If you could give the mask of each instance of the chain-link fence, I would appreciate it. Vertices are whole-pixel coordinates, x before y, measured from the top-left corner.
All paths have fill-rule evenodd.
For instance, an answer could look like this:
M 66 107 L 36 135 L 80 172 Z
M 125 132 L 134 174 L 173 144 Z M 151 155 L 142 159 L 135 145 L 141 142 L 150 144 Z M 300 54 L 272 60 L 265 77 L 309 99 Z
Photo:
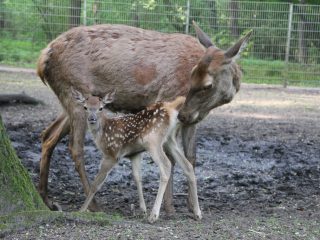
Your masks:
M 243 54 L 240 62 L 245 74 L 243 79 L 247 82 L 280 84 L 287 85 L 320 86 L 320 5 L 313 5 L 267 2 L 211 0 L 109 0 L 0 0 L 0 63 L 33 66 L 41 49 L 59 34 L 74 26 L 107 23 L 118 23 L 165 32 L 179 32 L 189 34 L 195 34 L 191 23 L 194 19 L 212 39 L 217 46 L 223 49 L 227 48 L 249 30 L 253 29 L 254 33 L 249 45 Z

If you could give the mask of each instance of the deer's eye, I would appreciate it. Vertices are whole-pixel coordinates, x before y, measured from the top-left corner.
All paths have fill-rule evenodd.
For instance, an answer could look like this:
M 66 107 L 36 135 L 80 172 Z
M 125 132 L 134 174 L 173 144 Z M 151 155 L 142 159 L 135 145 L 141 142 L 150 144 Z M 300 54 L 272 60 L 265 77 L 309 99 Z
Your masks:
M 212 88 L 213 86 L 213 84 L 209 84 L 209 85 L 203 87 L 202 90 L 207 90 Z
M 84 109 L 87 110 L 87 108 L 88 107 L 84 106 Z
M 103 107 L 101 107 L 100 106 L 99 111 L 102 111 L 103 109 Z

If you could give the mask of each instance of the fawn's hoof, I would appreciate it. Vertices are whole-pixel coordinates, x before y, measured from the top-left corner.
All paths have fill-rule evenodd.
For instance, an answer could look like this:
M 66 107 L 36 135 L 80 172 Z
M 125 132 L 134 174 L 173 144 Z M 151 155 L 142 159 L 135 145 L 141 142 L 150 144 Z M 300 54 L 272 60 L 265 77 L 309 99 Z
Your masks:
M 158 220 L 159 215 L 154 213 L 151 213 L 148 219 L 149 224 L 150 223 L 153 223 Z
M 194 219 L 198 221 L 200 221 L 202 218 L 202 213 L 200 212 L 196 214 L 194 214 Z

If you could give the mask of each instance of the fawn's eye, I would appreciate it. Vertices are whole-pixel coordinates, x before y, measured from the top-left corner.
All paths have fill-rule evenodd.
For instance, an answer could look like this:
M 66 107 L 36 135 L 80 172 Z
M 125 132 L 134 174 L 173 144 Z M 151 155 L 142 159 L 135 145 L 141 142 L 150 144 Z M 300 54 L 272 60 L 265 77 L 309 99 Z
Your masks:
M 101 107 L 100 106 L 99 111 L 102 111 L 103 109 L 103 107 Z
M 87 108 L 88 107 L 84 106 L 84 109 L 87 110 Z

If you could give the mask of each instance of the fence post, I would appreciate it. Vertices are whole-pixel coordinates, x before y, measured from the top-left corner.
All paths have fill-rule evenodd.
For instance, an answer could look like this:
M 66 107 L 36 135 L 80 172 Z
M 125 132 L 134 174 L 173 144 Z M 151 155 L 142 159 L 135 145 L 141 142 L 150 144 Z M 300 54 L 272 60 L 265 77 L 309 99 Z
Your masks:
M 288 84 L 288 66 L 289 62 L 290 44 L 291 36 L 292 22 L 293 8 L 293 4 L 290 3 L 289 8 L 289 14 L 288 25 L 287 38 L 286 47 L 285 56 L 286 74 L 284 81 L 283 86 L 284 87 L 286 88 Z
M 87 8 L 87 2 L 88 1 L 84 0 L 83 5 L 83 25 L 86 26 L 87 24 L 87 16 L 86 12 Z
M 190 0 L 187 0 L 187 5 L 186 14 L 185 31 L 186 34 L 189 34 L 189 28 L 190 12 Z

